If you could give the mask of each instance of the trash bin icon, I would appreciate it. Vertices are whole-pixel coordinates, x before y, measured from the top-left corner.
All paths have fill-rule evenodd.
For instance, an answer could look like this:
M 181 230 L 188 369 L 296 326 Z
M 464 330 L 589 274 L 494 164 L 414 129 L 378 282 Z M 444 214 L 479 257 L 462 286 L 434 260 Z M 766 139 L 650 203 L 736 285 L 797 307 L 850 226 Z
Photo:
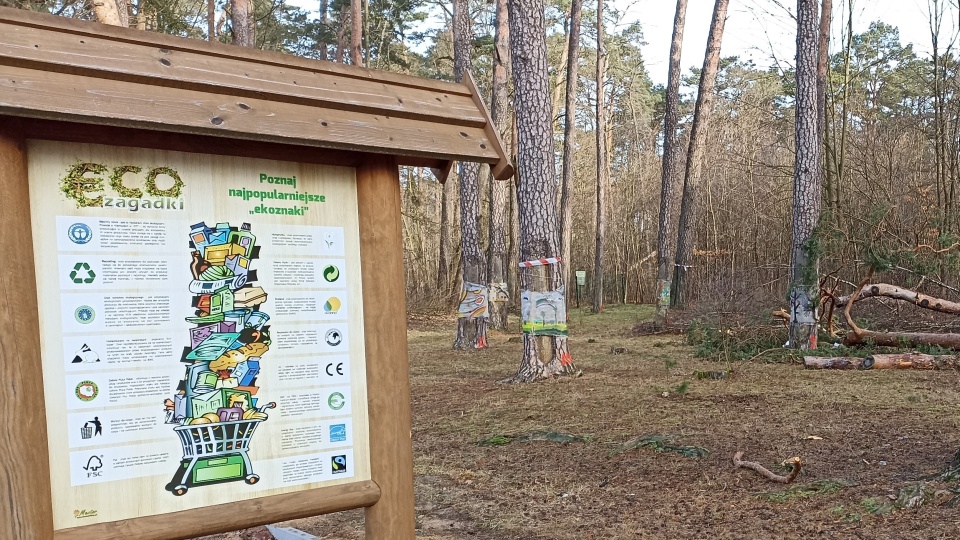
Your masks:
M 81 435 L 82 439 L 91 439 L 93 436 L 93 427 L 85 424 L 81 429 Z

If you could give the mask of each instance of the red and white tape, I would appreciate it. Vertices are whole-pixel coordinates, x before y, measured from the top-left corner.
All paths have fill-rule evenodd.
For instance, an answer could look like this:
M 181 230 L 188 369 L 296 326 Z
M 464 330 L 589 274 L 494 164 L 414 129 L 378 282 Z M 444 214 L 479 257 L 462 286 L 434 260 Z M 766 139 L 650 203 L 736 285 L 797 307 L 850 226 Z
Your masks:
M 555 264 L 559 264 L 562 260 L 558 257 L 554 258 L 544 258 L 535 260 L 520 262 L 519 265 L 520 268 L 528 268 L 538 266 L 543 266 Z

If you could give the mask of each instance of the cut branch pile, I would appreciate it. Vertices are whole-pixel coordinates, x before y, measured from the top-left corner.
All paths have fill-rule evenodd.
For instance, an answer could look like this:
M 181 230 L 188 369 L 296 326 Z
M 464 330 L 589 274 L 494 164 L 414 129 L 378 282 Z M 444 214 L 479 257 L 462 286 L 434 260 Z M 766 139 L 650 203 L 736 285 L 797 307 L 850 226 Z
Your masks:
M 770 480 L 776 482 L 788 484 L 793 482 L 799 474 L 803 465 L 801 457 L 794 457 L 784 461 L 782 465 L 791 465 L 792 469 L 789 474 L 785 476 L 774 473 L 756 462 L 744 461 L 742 459 L 744 452 L 738 450 L 733 457 L 733 463 L 735 467 L 750 469 Z

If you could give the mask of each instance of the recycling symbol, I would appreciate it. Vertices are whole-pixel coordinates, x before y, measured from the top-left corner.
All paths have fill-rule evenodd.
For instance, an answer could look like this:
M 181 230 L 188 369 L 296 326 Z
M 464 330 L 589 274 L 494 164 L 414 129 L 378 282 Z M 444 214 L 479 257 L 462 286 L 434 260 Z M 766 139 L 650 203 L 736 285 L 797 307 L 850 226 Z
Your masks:
M 82 262 L 78 262 L 74 266 L 69 276 L 73 283 L 78 284 L 84 283 L 89 284 L 94 282 L 96 275 L 88 263 Z M 86 273 L 85 278 L 82 272 Z

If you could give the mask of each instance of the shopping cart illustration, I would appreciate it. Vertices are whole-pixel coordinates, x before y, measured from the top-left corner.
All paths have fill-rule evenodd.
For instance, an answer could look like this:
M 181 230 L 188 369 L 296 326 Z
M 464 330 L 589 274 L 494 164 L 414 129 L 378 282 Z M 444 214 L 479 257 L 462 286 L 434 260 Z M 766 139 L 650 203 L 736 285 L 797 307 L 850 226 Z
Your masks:
M 190 487 L 242 480 L 251 485 L 256 484 L 261 477 L 253 473 L 251 460 L 248 455 L 249 445 L 256 428 L 263 419 L 248 419 L 207 424 L 179 426 L 173 429 L 178 435 L 182 444 L 183 458 L 174 476 L 165 488 L 176 496 L 183 496 Z M 272 402 L 256 409 L 260 412 L 276 407 L 276 403 Z

